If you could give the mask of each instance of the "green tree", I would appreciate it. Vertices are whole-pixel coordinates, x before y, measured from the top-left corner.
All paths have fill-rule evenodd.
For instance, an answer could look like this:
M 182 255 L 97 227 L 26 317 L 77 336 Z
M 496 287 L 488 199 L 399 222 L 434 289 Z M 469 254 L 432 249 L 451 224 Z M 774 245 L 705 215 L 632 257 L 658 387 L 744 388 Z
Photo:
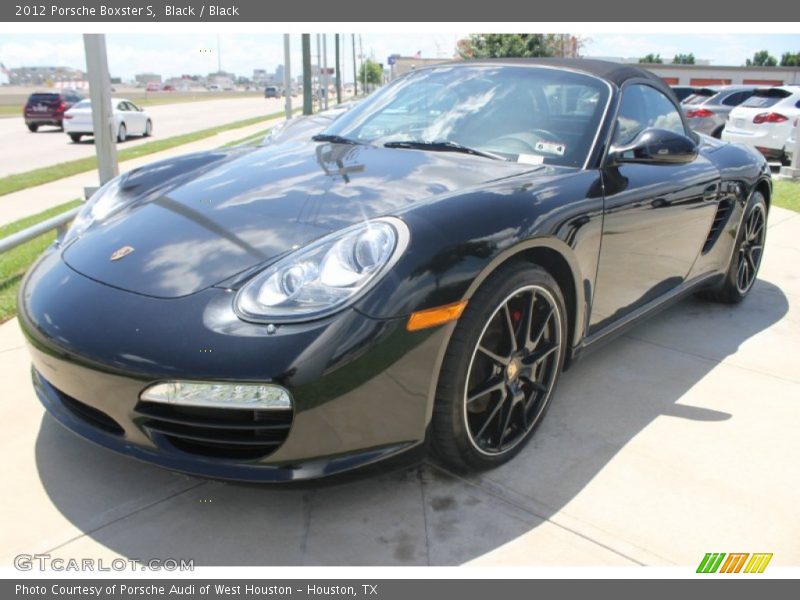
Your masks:
M 693 54 L 694 53 L 682 54 L 683 53 L 675 55 L 672 61 L 673 64 L 686 64 L 691 65 L 695 64 L 695 58 Z
M 800 52 L 795 53 L 787 52 L 782 55 L 780 62 L 780 66 L 784 66 L 795 67 L 800 66 Z
M 359 81 L 362 85 L 365 80 L 369 84 L 379 85 L 383 83 L 384 79 L 383 80 L 384 75 L 380 64 L 370 59 L 365 60 L 361 65 L 358 76 Z
M 474 34 L 458 42 L 458 54 L 465 59 L 470 59 L 519 57 L 546 57 L 558 55 L 558 42 L 556 34 Z
M 639 59 L 638 63 L 649 64 L 663 64 L 663 60 L 659 54 L 650 53 L 645 56 Z
M 746 59 L 746 66 L 777 66 L 777 60 L 774 56 L 770 55 L 767 50 L 762 50 L 755 53 L 752 59 Z

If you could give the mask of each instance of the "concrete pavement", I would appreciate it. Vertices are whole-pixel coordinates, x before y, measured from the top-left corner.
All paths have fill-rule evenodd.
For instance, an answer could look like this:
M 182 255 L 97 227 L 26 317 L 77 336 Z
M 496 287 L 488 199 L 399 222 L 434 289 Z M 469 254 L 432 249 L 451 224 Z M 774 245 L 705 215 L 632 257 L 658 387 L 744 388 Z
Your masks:
M 153 134 L 151 138 L 133 137 L 117 147 L 121 149 L 133 147 L 150 141 L 184 134 L 258 116 L 276 113 L 284 109 L 283 99 L 267 99 L 260 97 L 242 97 L 158 105 L 145 108 L 153 121 Z M 88 138 L 77 144 L 72 142 L 66 134 L 51 127 L 42 127 L 38 133 L 29 133 L 21 117 L 0 119 L 0 139 L 4 140 L 0 148 L 0 177 L 94 155 L 95 151 L 92 138 Z
M 98 179 L 97 171 L 95 170 L 56 180 L 49 183 L 0 196 L 0 226 L 64 203 L 70 200 L 83 197 L 85 186 L 97 185 Z M 225 131 L 201 140 L 119 163 L 120 172 L 125 172 L 137 167 L 160 160 L 193 152 L 216 148 L 230 142 L 242 139 L 260 132 L 283 118 L 266 120 L 253 125 Z
M 0 376 L 5 392 L 0 411 L 2 475 L 6 491 L 0 502 L 3 535 L 0 564 L 8 565 L 15 554 L 47 552 L 60 557 L 193 557 L 197 565 L 447 565 L 456 564 L 571 565 L 680 565 L 692 572 L 706 552 L 773 552 L 772 566 L 800 564 L 799 480 L 796 474 L 800 453 L 800 372 L 796 361 L 800 353 L 800 214 L 772 208 L 762 272 L 749 298 L 736 308 L 688 299 L 578 362 L 562 380 L 550 412 L 532 442 L 515 460 L 499 469 L 473 476 L 456 476 L 434 464 L 345 483 L 288 490 L 203 480 L 158 469 L 100 449 L 69 433 L 44 414 L 29 383 L 28 360 L 15 320 L 0 326 Z

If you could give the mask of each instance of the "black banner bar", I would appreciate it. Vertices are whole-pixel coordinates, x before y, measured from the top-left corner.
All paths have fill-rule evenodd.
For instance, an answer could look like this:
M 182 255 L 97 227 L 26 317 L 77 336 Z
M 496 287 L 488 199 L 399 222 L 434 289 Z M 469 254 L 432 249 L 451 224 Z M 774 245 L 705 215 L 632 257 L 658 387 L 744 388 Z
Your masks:
M 719 597 L 729 600 L 760 598 L 796 598 L 796 581 L 771 579 L 723 579 L 712 575 L 702 579 L 686 580 L 543 580 L 539 579 L 509 580 L 379 580 L 373 579 L 343 580 L 170 580 L 166 579 L 146 580 L 3 580 L 1 598 L 20 600 L 87 600 L 92 598 L 106 600 L 333 600 L 353 598 L 360 600 L 442 600 L 453 598 L 460 600 L 499 600 L 543 598 L 646 598 L 650 600 L 666 600 Z
M 548 2 L 509 0 L 494 0 L 487 2 L 412 0 L 393 1 L 359 0 L 308 0 L 304 2 L 287 2 L 276 0 L 176 0 L 169 2 L 158 0 L 10 0 L 0 3 L 0 21 L 17 22 L 265 22 L 487 22 L 651 22 L 674 21 L 711 22 L 769 22 L 779 18 L 782 23 L 800 21 L 800 2 L 776 2 L 773 10 L 758 10 L 752 2 L 701 3 L 691 0 L 672 0 L 668 2 L 643 2 L 639 0 L 616 0 L 612 2 Z M 719 26 L 708 33 L 720 33 Z

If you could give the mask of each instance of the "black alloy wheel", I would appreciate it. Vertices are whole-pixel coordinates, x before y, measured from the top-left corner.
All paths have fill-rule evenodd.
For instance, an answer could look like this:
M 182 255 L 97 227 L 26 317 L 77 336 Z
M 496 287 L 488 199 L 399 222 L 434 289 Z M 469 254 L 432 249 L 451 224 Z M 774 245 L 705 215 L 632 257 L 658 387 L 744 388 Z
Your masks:
M 550 402 L 565 356 L 566 321 L 563 297 L 556 283 L 548 273 L 537 266 L 519 263 L 501 269 L 485 283 L 470 301 L 452 336 L 442 368 L 434 411 L 433 445 L 436 451 L 450 465 L 460 470 L 485 469 L 506 462 L 522 448 L 540 422 Z
M 736 283 L 739 293 L 745 295 L 753 285 L 757 275 L 763 253 L 766 231 L 766 214 L 762 203 L 756 203 L 752 207 L 743 224 L 744 231 L 738 251 Z
M 764 195 L 759 191 L 754 191 L 745 207 L 744 214 L 738 233 L 735 246 L 728 269 L 722 282 L 715 288 L 699 292 L 701 297 L 729 304 L 734 304 L 742 301 L 752 289 L 760 267 L 766 242 L 767 206 Z
M 539 286 L 531 285 L 516 290 L 499 306 L 488 322 L 473 353 L 464 393 L 466 427 L 471 441 L 478 451 L 488 454 L 500 454 L 514 447 L 523 439 L 538 420 L 555 379 L 562 340 L 561 325 L 555 300 L 547 290 Z

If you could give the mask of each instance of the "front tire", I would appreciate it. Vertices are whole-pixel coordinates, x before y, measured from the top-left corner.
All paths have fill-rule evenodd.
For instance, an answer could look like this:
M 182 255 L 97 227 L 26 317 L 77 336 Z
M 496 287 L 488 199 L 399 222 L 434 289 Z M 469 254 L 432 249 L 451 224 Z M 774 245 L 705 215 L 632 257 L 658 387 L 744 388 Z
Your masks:
M 121 123 L 118 130 L 117 139 L 118 143 L 124 143 L 127 137 L 127 131 L 126 127 L 124 123 Z
M 449 466 L 461 471 L 488 469 L 507 462 L 521 450 L 533 434 L 548 407 L 565 358 L 567 343 L 566 311 L 563 296 L 555 280 L 542 268 L 525 263 L 510 263 L 493 274 L 472 298 L 454 330 L 441 369 L 434 408 L 431 442 L 435 451 Z
M 152 134 L 152 122 L 149 118 L 146 122 L 145 130 L 143 136 L 146 137 L 150 137 Z
M 724 280 L 721 286 L 706 295 L 710 299 L 729 304 L 739 303 L 748 295 L 756 279 L 763 255 L 766 233 L 767 208 L 764 196 L 760 191 L 754 191 L 746 206 L 743 219 L 737 236 L 736 245 Z
M 78 134 L 72 133 L 74 134 L 69 134 L 70 139 L 75 143 L 79 143 L 82 137 L 82 134 Z

